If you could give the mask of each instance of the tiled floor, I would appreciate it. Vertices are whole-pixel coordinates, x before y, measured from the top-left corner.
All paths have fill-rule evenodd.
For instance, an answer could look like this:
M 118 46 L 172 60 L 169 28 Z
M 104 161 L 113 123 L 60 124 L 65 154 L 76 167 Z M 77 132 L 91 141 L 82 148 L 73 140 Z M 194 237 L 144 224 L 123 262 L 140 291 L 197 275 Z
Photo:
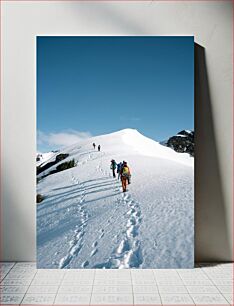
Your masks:
M 197 268 L 189 270 L 182 269 L 174 270 L 81 270 L 37 270 L 35 263 L 18 263 L 4 262 L 0 263 L 1 277 L 1 285 L 0 304 L 45 305 L 159 305 L 233 305 L 233 264 L 198 264 Z

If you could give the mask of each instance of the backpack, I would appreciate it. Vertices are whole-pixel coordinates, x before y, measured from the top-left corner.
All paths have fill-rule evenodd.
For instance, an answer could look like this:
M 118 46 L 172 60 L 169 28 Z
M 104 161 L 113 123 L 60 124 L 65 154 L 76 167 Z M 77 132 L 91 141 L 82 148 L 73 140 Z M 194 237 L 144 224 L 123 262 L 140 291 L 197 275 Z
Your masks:
M 124 166 L 122 169 L 122 176 L 127 177 L 129 177 L 129 170 L 128 166 Z

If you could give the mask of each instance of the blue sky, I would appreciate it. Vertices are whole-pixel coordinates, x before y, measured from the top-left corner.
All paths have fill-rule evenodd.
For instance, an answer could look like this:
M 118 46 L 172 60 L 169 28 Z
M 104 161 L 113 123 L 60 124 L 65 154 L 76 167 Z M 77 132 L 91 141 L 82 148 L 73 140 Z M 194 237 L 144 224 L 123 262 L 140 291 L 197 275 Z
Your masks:
M 38 150 L 42 152 L 59 148 L 86 137 L 104 134 L 126 128 L 134 128 L 146 136 L 156 140 L 163 140 L 183 129 L 194 129 L 194 37 L 71 37 L 37 37 L 37 112 Z

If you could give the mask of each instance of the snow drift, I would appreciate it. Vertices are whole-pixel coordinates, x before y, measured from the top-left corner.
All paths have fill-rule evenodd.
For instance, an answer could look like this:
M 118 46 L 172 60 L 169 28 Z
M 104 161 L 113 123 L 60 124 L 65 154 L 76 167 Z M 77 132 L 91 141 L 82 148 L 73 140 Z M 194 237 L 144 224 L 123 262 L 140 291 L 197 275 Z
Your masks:
M 127 129 L 113 133 L 90 138 L 64 149 L 59 153 L 68 153 L 69 157 L 65 160 L 76 159 L 77 167 L 45 177 L 38 185 L 38 192 L 46 197 L 43 202 L 37 205 L 37 258 L 38 268 L 175 268 L 188 268 L 193 267 L 194 259 L 193 255 L 194 251 L 194 213 L 193 184 L 194 178 L 193 165 L 194 159 L 185 153 L 178 153 L 142 135 L 137 130 Z M 132 173 L 132 182 L 127 193 L 123 195 L 120 182 L 111 176 L 110 163 L 111 158 L 118 161 L 127 160 Z M 95 151 L 92 146 L 93 142 L 101 145 L 101 152 Z

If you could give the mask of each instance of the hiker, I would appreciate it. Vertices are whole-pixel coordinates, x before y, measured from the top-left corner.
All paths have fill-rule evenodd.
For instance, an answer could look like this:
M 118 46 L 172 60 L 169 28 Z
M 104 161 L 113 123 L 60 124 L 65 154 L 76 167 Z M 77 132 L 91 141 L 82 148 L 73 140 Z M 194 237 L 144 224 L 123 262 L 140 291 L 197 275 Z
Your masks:
M 101 147 L 102 146 L 98 145 L 98 151 L 100 151 Z
M 121 162 L 117 164 L 117 167 L 118 179 L 119 180 L 121 176 L 121 174 L 120 174 L 123 163 Z
M 93 145 L 94 150 L 95 150 L 96 144 L 94 142 Z
M 112 159 L 111 162 L 110 169 L 111 169 L 113 173 L 113 177 L 115 178 L 116 177 L 115 170 L 117 165 L 116 161 Z
M 128 177 L 129 178 L 131 176 L 129 167 L 128 166 L 126 160 L 125 162 L 124 160 L 123 165 L 121 169 L 121 180 L 122 184 L 123 192 L 126 192 L 127 190 Z
M 127 175 L 127 181 L 129 185 L 131 183 L 130 178 L 131 180 L 131 175 L 129 175 L 128 177 Z M 121 168 L 123 167 L 124 163 L 126 163 L 124 160 L 121 164 L 120 162 L 121 166 L 120 171 L 121 173 Z

